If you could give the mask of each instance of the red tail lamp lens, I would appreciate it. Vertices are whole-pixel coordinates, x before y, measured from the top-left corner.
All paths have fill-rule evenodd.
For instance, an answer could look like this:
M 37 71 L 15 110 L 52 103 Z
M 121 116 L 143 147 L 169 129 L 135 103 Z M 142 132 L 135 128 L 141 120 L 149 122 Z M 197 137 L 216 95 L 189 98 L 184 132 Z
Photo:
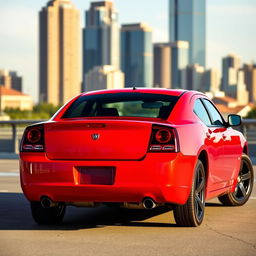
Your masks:
M 36 129 L 31 129 L 27 134 L 27 138 L 30 143 L 37 143 L 41 138 L 41 134 L 40 130 Z
M 161 129 L 157 131 L 155 137 L 155 139 L 158 141 L 156 142 L 162 143 L 166 143 L 170 141 L 172 136 L 170 131 L 167 129 Z

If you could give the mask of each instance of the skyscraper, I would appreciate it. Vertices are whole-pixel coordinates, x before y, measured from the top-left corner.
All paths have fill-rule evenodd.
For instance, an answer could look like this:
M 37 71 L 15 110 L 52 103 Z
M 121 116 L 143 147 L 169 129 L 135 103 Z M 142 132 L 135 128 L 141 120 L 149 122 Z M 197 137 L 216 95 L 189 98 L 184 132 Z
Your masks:
M 87 73 L 85 77 L 86 81 L 86 85 L 87 91 L 99 90 L 108 89 L 119 89 L 124 87 L 124 73 L 119 70 L 120 69 L 115 69 L 114 66 L 109 65 L 105 65 L 103 66 L 96 66 Z
M 186 89 L 191 90 L 204 91 L 204 75 L 205 69 L 204 67 L 197 64 L 192 64 L 194 65 L 188 65 L 186 69 L 187 74 L 187 82 Z
M 81 56 L 80 41 L 80 18 L 79 11 L 74 6 L 70 0 L 50 0 L 47 4 L 40 12 L 40 36 L 39 40 L 40 58 L 40 83 L 39 98 L 40 102 L 47 102 L 56 105 L 65 103 L 81 91 L 81 82 L 80 84 L 81 73 L 80 54 Z
M 256 65 L 254 64 L 245 64 L 243 65 L 243 69 L 245 76 L 245 82 L 247 89 L 249 93 L 249 101 L 255 103 L 256 103 Z
M 178 41 L 170 43 L 171 51 L 171 82 L 172 88 L 179 89 L 187 89 L 187 73 L 186 69 L 188 64 L 189 58 L 189 43 L 186 41 Z
M 135 86 L 140 87 L 153 87 L 153 56 L 152 33 L 152 29 L 142 22 L 137 24 L 130 24 L 122 25 L 121 34 L 121 54 L 122 70 L 125 74 L 125 87 L 131 87 Z
M 22 77 L 18 76 L 17 72 L 14 71 L 0 70 L 0 85 L 1 85 L 7 88 L 16 90 L 21 92 L 22 90 Z
M 220 91 L 220 74 L 218 70 L 216 69 L 209 69 L 205 71 L 204 80 L 203 91 L 208 92 L 212 92 L 214 95 Z
M 118 23 L 118 14 L 114 7 L 112 2 L 108 1 L 102 1 L 98 2 L 92 2 L 90 8 L 86 13 L 86 26 L 83 32 L 83 79 L 85 82 L 85 76 L 92 68 L 96 66 L 111 65 L 116 69 L 120 69 L 120 29 Z M 83 89 L 86 90 L 86 84 Z
M 233 88 L 237 83 L 237 73 L 240 66 L 241 60 L 240 62 L 240 57 L 234 54 L 229 54 L 229 55 L 223 58 L 222 61 L 222 83 L 221 88 L 223 91 L 228 93 L 228 92 L 236 90 L 237 89 Z
M 244 72 L 240 67 L 240 59 L 237 55 L 233 54 L 229 54 L 229 55 L 223 58 L 222 61 L 222 89 L 225 93 L 228 96 L 232 97 L 236 99 L 239 105 L 244 105 L 248 104 L 249 100 L 249 94 L 246 87 L 245 80 L 245 76 Z
M 158 44 L 154 44 L 154 87 L 167 88 L 171 88 L 171 71 L 170 73 L 171 67 L 171 48 L 169 44 L 167 43 L 156 43 Z
M 201 66 L 205 66 L 206 44 L 206 0 L 169 0 L 169 41 L 172 42 L 180 40 L 189 42 L 190 49 L 189 50 L 189 64 L 193 64 L 197 63 Z

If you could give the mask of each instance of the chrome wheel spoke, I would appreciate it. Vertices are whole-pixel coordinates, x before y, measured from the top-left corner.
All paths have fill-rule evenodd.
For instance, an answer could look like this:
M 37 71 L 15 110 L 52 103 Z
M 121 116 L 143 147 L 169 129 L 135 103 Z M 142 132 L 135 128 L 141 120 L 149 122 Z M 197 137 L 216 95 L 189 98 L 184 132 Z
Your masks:
M 243 183 L 239 182 L 241 183 L 238 183 L 238 187 L 242 193 L 243 197 L 247 196 L 246 195 L 246 190 Z
M 245 181 L 249 179 L 251 179 L 251 173 L 249 172 L 245 174 L 243 174 L 240 176 L 241 180 L 241 181 Z
M 200 196 L 196 195 L 195 200 L 196 200 L 196 204 L 199 206 L 201 211 L 203 211 L 204 205 L 202 201 L 199 197 Z
M 203 178 L 202 178 L 200 183 L 196 189 L 196 193 L 200 193 L 204 188 L 204 184 L 205 182 Z

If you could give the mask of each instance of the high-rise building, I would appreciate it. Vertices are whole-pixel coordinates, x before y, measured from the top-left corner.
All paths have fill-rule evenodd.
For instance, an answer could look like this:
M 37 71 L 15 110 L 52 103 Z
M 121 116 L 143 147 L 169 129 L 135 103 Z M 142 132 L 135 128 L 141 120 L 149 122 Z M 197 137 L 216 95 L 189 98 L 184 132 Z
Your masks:
M 189 43 L 186 41 L 175 41 L 177 42 L 172 42 L 170 43 L 171 51 L 171 82 L 172 88 L 177 89 L 187 89 L 187 70 L 186 70 L 189 60 Z
M 256 65 L 254 64 L 244 64 L 243 67 L 243 69 L 245 77 L 245 82 L 247 89 L 249 93 L 249 101 L 253 103 L 256 103 Z
M 122 70 L 125 74 L 125 87 L 134 87 L 132 86 L 141 87 L 153 87 L 153 54 L 152 33 L 152 29 L 144 23 L 139 23 L 137 24 L 128 24 L 122 25 L 121 34 L 121 64 Z
M 39 40 L 40 58 L 40 83 L 39 98 L 40 102 L 47 102 L 56 105 L 62 104 L 66 102 L 81 91 L 81 48 L 80 16 L 78 11 L 70 0 L 50 0 L 47 4 L 40 12 L 40 36 Z
M 209 69 L 205 71 L 204 78 L 203 91 L 207 92 L 211 92 L 215 95 L 217 93 L 219 93 L 220 89 L 220 72 L 216 69 Z
M 234 86 L 236 86 L 237 82 L 237 73 L 240 67 L 241 62 L 240 57 L 234 54 L 229 54 L 229 55 L 223 58 L 222 61 L 222 80 L 221 89 L 227 93 L 228 93 L 233 90 L 234 91 L 235 90 Z
M 85 82 L 85 76 L 93 67 L 97 66 L 110 65 L 118 69 L 120 68 L 120 29 L 118 23 L 118 13 L 114 7 L 112 2 L 108 1 L 102 1 L 98 2 L 92 2 L 89 10 L 86 11 L 86 26 L 83 32 L 83 79 Z M 84 83 L 84 90 L 87 90 L 86 85 Z
M 22 77 L 21 77 L 16 74 L 18 73 L 14 71 L 0 70 L 0 85 L 1 85 L 7 88 L 16 90 L 21 92 L 22 90 Z
M 206 0 L 169 0 L 169 41 L 172 42 L 180 40 L 183 41 L 188 41 L 190 46 L 189 53 L 189 64 L 193 64 L 197 63 L 201 66 L 205 66 L 206 46 Z
M 237 86 L 235 98 L 237 99 L 238 105 L 247 105 L 249 102 L 249 94 L 247 90 L 245 82 L 244 71 L 240 69 L 237 73 L 237 83 L 236 88 Z
M 124 74 L 118 69 L 117 69 L 113 66 L 107 65 L 103 65 L 105 66 L 96 66 L 87 73 L 85 77 L 86 81 L 87 92 L 88 91 L 98 90 L 107 89 L 117 89 L 124 88 Z
M 205 69 L 204 67 L 197 64 L 192 64 L 194 65 L 188 65 L 186 70 L 187 74 L 187 82 L 186 89 L 191 90 L 203 91 L 204 81 L 204 75 Z
M 171 48 L 169 44 L 167 43 L 156 43 L 158 44 L 154 44 L 154 87 L 167 88 L 171 88 L 171 71 L 170 73 L 171 67 Z

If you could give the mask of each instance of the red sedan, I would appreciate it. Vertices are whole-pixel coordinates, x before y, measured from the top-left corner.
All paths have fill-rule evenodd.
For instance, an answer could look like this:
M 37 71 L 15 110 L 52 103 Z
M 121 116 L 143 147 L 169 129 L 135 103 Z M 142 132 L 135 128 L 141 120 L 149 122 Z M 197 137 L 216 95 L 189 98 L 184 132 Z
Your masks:
M 23 136 L 20 152 L 21 185 L 25 195 L 30 202 L 34 220 L 40 224 L 51 224 L 60 223 L 64 217 L 65 207 L 69 205 L 91 207 L 101 204 L 116 205 L 123 207 L 152 209 L 158 206 L 171 207 L 177 224 L 181 226 L 199 226 L 203 220 L 206 200 L 217 196 L 224 205 L 236 206 L 245 204 L 251 193 L 253 185 L 253 169 L 248 154 L 248 147 L 244 135 L 231 127 L 240 125 L 242 119 L 236 115 L 229 115 L 227 123 L 212 102 L 203 94 L 195 91 L 130 88 L 132 89 L 108 90 L 84 93 L 73 99 L 65 105 L 48 121 L 27 127 Z

